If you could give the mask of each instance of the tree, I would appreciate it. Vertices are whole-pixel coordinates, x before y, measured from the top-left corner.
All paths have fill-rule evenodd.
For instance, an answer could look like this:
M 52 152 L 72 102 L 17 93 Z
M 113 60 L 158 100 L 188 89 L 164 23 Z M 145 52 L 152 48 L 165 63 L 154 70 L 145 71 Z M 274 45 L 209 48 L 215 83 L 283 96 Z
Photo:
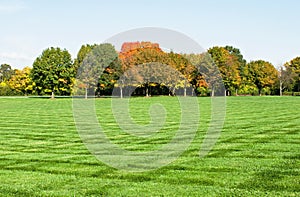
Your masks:
M 211 92 L 211 96 L 214 96 L 216 87 L 218 86 L 217 83 L 218 79 L 222 79 L 221 78 L 220 74 L 216 66 L 213 62 L 209 54 L 205 52 L 206 53 L 196 54 L 185 54 L 185 58 L 197 69 L 194 70 L 192 82 L 191 82 L 196 90 L 198 90 L 198 93 L 206 95 L 208 92 L 210 87 Z M 223 90 L 222 95 L 224 92 Z
M 249 72 L 249 77 L 251 77 L 251 81 L 256 85 L 258 89 L 259 95 L 261 95 L 263 88 L 270 87 L 272 87 L 275 83 L 278 78 L 278 73 L 274 66 L 270 63 L 262 60 L 258 60 L 256 61 L 252 61 L 246 65 Z
M 1 64 L 0 69 L 0 95 L 3 96 L 14 95 L 14 93 L 12 89 L 10 87 L 8 83 L 8 82 L 13 74 L 14 74 L 14 70 L 12 69 L 10 65 L 6 64 Z
M 99 79 L 99 84 L 96 91 L 96 94 L 100 95 L 100 92 L 103 92 L 103 94 L 110 95 L 112 95 L 115 85 L 120 77 L 123 73 L 122 69 L 121 68 L 121 63 L 118 57 L 116 57 L 104 70 L 102 74 Z M 120 94 L 121 98 L 123 97 L 122 92 L 122 86 L 119 86 L 120 90 Z
M 294 76 L 293 80 L 294 79 L 295 80 L 293 86 L 293 90 L 299 92 L 300 90 L 300 57 L 297 57 L 291 60 L 291 61 L 286 63 L 285 66 L 287 69 L 291 69 L 289 70 Z
M 241 69 L 246 66 L 246 62 L 247 63 L 240 51 L 239 49 L 232 46 L 225 46 L 224 48 L 232 55 L 234 55 L 237 59 L 240 64 L 240 69 Z
M 122 65 L 122 70 L 125 71 L 135 65 L 140 65 L 140 64 L 153 62 L 168 63 L 168 58 L 167 54 L 160 49 L 155 43 L 153 44 L 149 42 L 135 42 L 133 43 L 125 43 L 123 44 L 121 52 L 119 53 L 119 57 L 121 61 Z
M 208 52 L 211 56 L 214 62 L 217 66 L 222 76 L 223 82 L 227 91 L 232 92 L 236 92 L 239 87 L 241 83 L 241 78 L 239 70 L 240 66 L 240 64 L 238 56 L 232 54 L 227 50 L 223 47 L 213 47 L 208 50 Z
M 294 86 L 297 75 L 297 74 L 293 72 L 292 68 L 288 66 L 280 66 L 278 71 L 279 83 L 279 88 L 280 96 L 282 96 L 284 90 L 292 90 L 293 86 Z
M 161 74 L 167 70 L 161 71 L 162 67 L 167 65 L 169 60 L 167 54 L 160 49 L 158 44 L 153 43 L 149 42 L 135 42 L 133 43 L 124 43 L 122 47 L 121 53 L 119 55 L 122 65 L 122 70 L 126 76 L 120 79 L 126 81 L 126 86 L 136 86 L 134 87 L 140 86 L 144 88 L 145 96 L 149 96 L 151 93 L 149 89 L 151 82 L 157 82 L 162 79 L 158 79 Z M 160 66 L 155 65 L 152 63 L 159 63 Z M 118 85 L 122 88 L 122 83 Z
M 15 74 L 13 75 L 12 76 L 8 83 L 10 87 L 16 94 L 21 95 L 33 94 L 35 84 L 33 83 L 31 77 L 30 79 L 30 75 L 31 69 L 28 67 L 26 67 L 22 70 L 15 69 Z
M 0 69 L 0 82 L 7 81 L 9 80 L 14 73 L 14 71 L 11 67 L 10 65 L 6 64 L 1 64 Z
M 243 69 L 242 78 L 242 82 L 239 88 L 239 93 L 246 95 L 253 95 L 258 94 L 259 91 L 257 87 L 253 78 L 253 73 L 251 68 L 247 66 L 249 65 L 247 63 L 246 65 Z
M 51 92 L 51 98 L 54 98 L 54 94 L 65 95 L 71 95 L 71 87 L 72 87 L 76 71 L 73 64 L 70 53 L 65 49 L 63 50 L 59 48 L 55 48 L 51 47 L 43 51 L 41 55 L 35 60 L 33 64 L 33 68 L 31 72 L 31 77 L 33 81 L 36 85 L 36 89 L 38 94 L 43 94 Z
M 245 87 L 249 86 L 249 83 L 247 81 L 247 73 L 246 66 L 247 62 L 246 61 L 241 53 L 241 51 L 239 49 L 232 46 L 225 46 L 225 48 L 231 55 L 235 56 L 238 62 L 239 62 L 238 71 L 239 69 L 239 74 L 241 78 L 241 84 L 240 82 L 239 88 L 240 90 Z M 235 90 L 237 91 L 237 89 Z M 235 93 L 237 94 L 237 92 Z
M 119 54 L 122 64 L 122 69 L 124 73 L 127 70 L 134 69 L 130 71 L 130 75 L 136 74 L 136 77 L 132 76 L 133 77 L 132 81 L 142 81 L 145 83 L 138 85 L 143 87 L 146 96 L 152 93 L 149 90 L 152 85 L 156 89 L 160 89 L 160 91 L 162 87 L 168 87 L 170 91 L 169 90 L 169 95 L 172 93 L 174 96 L 176 88 L 181 88 L 183 91 L 183 95 L 186 96 L 187 94 L 187 88 L 191 86 L 191 83 L 194 83 L 195 87 L 200 78 L 198 76 L 199 73 L 196 67 L 190 63 L 185 54 L 179 54 L 172 52 L 166 53 L 160 49 L 158 44 L 149 42 L 135 42 L 131 43 L 124 43 L 122 47 L 121 53 Z M 130 77 L 127 73 L 126 76 Z M 139 70 L 143 69 L 143 71 Z M 159 64 L 152 64 L 157 63 Z
M 14 93 L 12 89 L 10 87 L 7 82 L 2 81 L 1 83 L 0 81 L 0 96 L 9 96 L 14 95 Z
M 82 45 L 79 51 L 78 50 L 77 56 L 74 61 L 74 66 L 76 70 L 77 72 L 77 70 L 82 64 L 84 60 L 87 56 L 97 45 L 95 44 L 91 45 L 87 44 L 86 45 Z
M 76 79 L 73 88 L 73 92 L 79 94 L 79 91 L 83 88 L 85 89 L 86 99 L 87 97 L 87 88 L 85 84 L 83 84 L 83 82 L 78 80 L 78 70 L 83 63 L 84 60 L 91 51 L 98 45 L 95 44 L 91 45 L 89 44 L 85 44 L 87 45 L 82 45 L 80 49 L 77 54 L 76 58 L 74 60 L 74 67 L 76 71 Z
M 183 95 L 186 96 L 187 94 L 187 87 L 189 87 L 193 81 L 197 78 L 197 74 L 199 74 L 197 68 L 188 60 L 189 56 L 184 54 L 180 54 L 174 53 L 171 51 L 171 52 L 167 54 L 169 59 L 168 64 L 178 71 L 179 72 L 185 77 L 183 78 L 178 76 L 178 78 L 181 78 L 181 80 L 179 80 L 179 83 L 181 87 L 184 91 Z
M 100 87 L 99 79 L 104 72 L 106 68 L 110 66 L 118 57 L 118 55 L 113 45 L 112 45 L 108 43 L 98 45 L 94 45 L 90 51 L 90 52 L 86 53 L 82 56 L 84 57 L 81 64 L 79 66 L 77 71 L 77 75 L 76 79 L 84 86 L 85 90 L 85 97 L 87 100 L 88 94 L 88 90 L 92 90 L 93 95 L 96 89 L 96 88 L 100 88 L 99 85 Z

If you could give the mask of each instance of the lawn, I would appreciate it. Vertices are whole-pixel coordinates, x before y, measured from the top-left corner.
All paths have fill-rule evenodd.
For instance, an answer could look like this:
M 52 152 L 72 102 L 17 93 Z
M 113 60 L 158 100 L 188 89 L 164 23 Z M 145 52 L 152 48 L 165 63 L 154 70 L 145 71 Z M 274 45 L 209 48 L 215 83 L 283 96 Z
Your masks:
M 199 158 L 199 151 L 210 121 L 210 98 L 197 98 L 200 106 L 200 126 L 192 142 L 186 151 L 170 164 L 157 169 L 144 172 L 128 172 L 116 169 L 100 161 L 88 151 L 77 132 L 73 117 L 72 100 L 63 98 L 53 100 L 37 98 L 0 98 L 0 196 L 149 196 L 300 196 L 300 97 L 228 97 L 225 123 L 221 135 L 213 149 L 203 158 Z M 131 117 L 137 124 L 146 125 L 150 122 L 150 118 L 148 109 L 151 104 L 158 103 L 164 106 L 167 114 L 166 123 L 160 131 L 148 138 L 129 135 L 121 130 L 114 120 L 111 110 L 111 98 L 98 98 L 95 103 L 97 116 L 108 138 L 121 147 L 129 151 L 149 151 L 161 148 L 163 144 L 168 143 L 178 130 L 180 118 L 180 109 L 176 97 L 154 97 L 152 98 L 133 98 L 129 100 Z

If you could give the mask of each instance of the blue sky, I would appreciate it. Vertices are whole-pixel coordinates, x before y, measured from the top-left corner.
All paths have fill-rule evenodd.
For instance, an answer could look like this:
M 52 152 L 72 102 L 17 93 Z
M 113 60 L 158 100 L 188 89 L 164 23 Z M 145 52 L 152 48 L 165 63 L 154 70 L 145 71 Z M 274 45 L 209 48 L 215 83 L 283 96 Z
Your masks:
M 40 55 L 43 50 L 51 46 L 65 48 L 75 57 L 82 44 L 100 43 L 114 35 L 127 30 L 144 27 L 162 27 L 171 29 L 185 34 L 198 42 L 203 48 L 207 49 L 213 46 L 220 46 L 231 45 L 240 49 L 247 61 L 261 59 L 269 61 L 276 66 L 286 62 L 297 56 L 300 56 L 300 1 L 294 0 L 249 0 L 245 1 L 237 0 L 145 0 L 111 0 L 107 1 L 97 0 L 59 0 L 0 0 L 0 22 L 1 26 L 0 37 L 0 63 L 7 63 L 16 68 L 21 68 L 25 66 L 31 66 L 35 58 Z

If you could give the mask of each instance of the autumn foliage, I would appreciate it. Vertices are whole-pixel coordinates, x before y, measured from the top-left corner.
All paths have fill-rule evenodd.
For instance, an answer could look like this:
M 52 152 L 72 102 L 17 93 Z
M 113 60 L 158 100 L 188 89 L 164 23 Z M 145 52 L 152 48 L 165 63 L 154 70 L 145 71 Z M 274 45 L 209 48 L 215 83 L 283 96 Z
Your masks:
M 160 68 L 152 69 L 150 74 L 162 77 L 164 78 L 164 82 L 161 84 L 152 85 L 159 89 L 162 84 L 166 87 L 169 88 L 173 95 L 175 91 L 181 89 L 184 95 L 186 95 L 187 88 L 191 87 L 196 89 L 201 86 L 206 88 L 209 87 L 195 66 L 185 57 L 183 55 L 172 52 L 169 53 L 165 52 L 160 48 L 158 43 L 144 42 L 127 42 L 122 45 L 121 50 L 119 53 L 119 57 L 122 66 L 122 70 L 125 71 L 131 69 L 135 66 L 144 64 L 155 63 L 160 63 Z M 182 75 L 182 77 L 179 76 Z
M 108 61 L 99 59 L 103 67 L 103 71 L 98 80 L 94 83 L 95 89 L 97 95 L 112 95 L 113 89 L 117 89 L 126 96 L 126 90 L 128 95 L 132 94 L 149 96 L 150 95 L 214 95 L 214 91 L 216 83 L 221 81 L 224 86 L 224 90 L 223 95 L 248 95 L 279 94 L 292 92 L 293 95 L 300 91 L 300 57 L 297 57 L 281 66 L 278 70 L 269 62 L 262 60 L 258 60 L 247 63 L 239 49 L 230 46 L 220 47 L 218 46 L 210 48 L 207 52 L 199 54 L 181 54 L 173 52 L 167 52 L 161 49 L 159 43 L 153 43 L 148 41 L 124 42 L 119 52 L 111 44 L 89 45 L 83 45 L 79 51 L 77 56 L 73 61 L 67 51 L 57 48 L 57 52 L 53 50 L 53 55 L 43 57 L 39 56 L 35 62 L 40 59 L 44 62 L 37 72 L 37 66 L 35 65 L 34 69 L 26 66 L 23 70 L 13 69 L 7 64 L 2 64 L 0 68 L 0 95 L 28 95 L 37 94 L 41 95 L 48 94 L 52 91 L 59 95 L 70 95 L 77 89 L 87 89 L 87 84 L 80 84 L 76 78 L 76 74 L 79 70 L 85 59 L 93 51 L 100 46 L 111 49 L 102 51 L 105 56 L 117 57 Z M 131 77 L 128 83 L 124 83 L 120 81 L 124 76 Z M 44 51 L 42 55 L 47 51 L 51 51 L 52 47 Z M 56 56 L 60 58 L 51 59 L 52 56 Z M 131 90 L 134 89 L 134 92 L 127 91 L 126 88 Z M 45 79 L 42 83 L 40 79 Z

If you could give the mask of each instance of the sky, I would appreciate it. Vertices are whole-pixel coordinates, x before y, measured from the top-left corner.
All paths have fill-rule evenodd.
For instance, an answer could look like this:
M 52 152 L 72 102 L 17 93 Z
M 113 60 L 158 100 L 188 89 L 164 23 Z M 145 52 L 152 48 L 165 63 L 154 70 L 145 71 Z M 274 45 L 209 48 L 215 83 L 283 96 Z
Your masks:
M 87 0 L 0 0 L 0 64 L 6 63 L 15 68 L 20 69 L 26 66 L 31 66 L 36 58 L 41 55 L 42 51 L 50 47 L 58 47 L 67 49 L 74 59 L 78 51 L 83 44 L 101 43 L 119 33 L 136 28 L 149 27 L 167 28 L 184 34 L 193 39 L 206 50 L 214 46 L 224 46 L 229 45 L 239 48 L 247 61 L 262 59 L 271 62 L 274 66 L 278 66 L 300 55 L 300 1 L 294 0 L 205 0 Z

